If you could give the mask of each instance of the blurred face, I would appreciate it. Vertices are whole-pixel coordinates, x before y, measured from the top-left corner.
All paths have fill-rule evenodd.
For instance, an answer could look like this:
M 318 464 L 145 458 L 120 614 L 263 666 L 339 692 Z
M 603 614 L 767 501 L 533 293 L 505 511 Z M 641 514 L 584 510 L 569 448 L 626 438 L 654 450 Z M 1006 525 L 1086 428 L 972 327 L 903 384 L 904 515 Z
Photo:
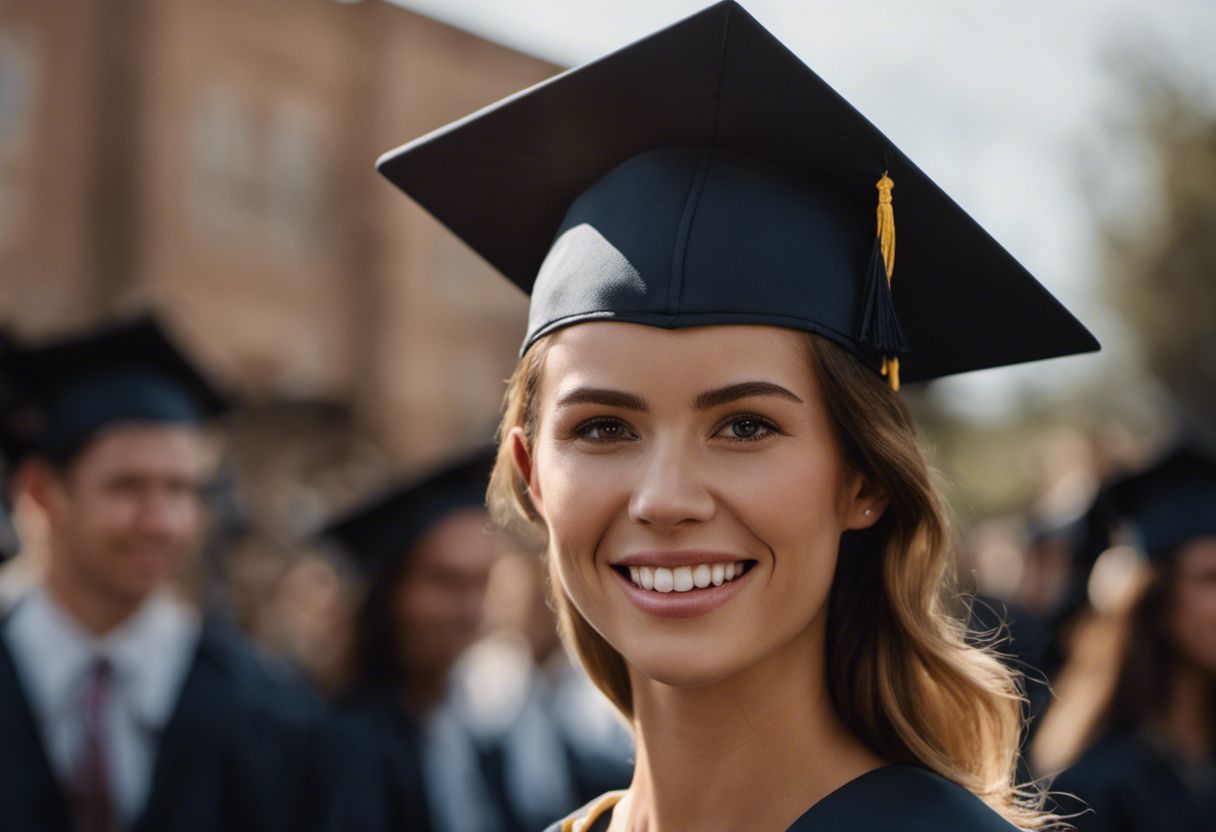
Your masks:
M 1216 537 L 1205 537 L 1187 543 L 1178 551 L 1173 601 L 1170 613 L 1169 626 L 1175 643 L 1188 661 L 1216 677 Z
M 760 326 L 720 326 L 670 330 L 630 324 L 599 322 L 576 325 L 553 334 L 542 377 L 537 432 L 531 449 L 517 431 L 515 450 L 534 502 L 549 528 L 551 556 L 562 587 L 583 617 L 643 676 L 675 686 L 695 686 L 723 679 L 785 649 L 821 650 L 825 607 L 842 530 L 872 524 L 883 508 L 862 478 L 844 463 L 801 333 Z
M 420 539 L 398 587 L 395 606 L 401 641 L 401 664 L 413 675 L 432 677 L 445 674 L 479 633 L 484 599 L 491 568 L 498 553 L 498 539 L 487 531 L 488 517 L 482 509 L 468 509 L 454 512 L 438 522 Z
M 66 471 L 49 476 L 44 504 L 50 529 L 53 564 L 77 584 L 121 604 L 136 604 L 171 577 L 199 547 L 204 527 L 200 490 L 206 460 L 201 438 L 194 428 L 177 426 L 122 425 L 109 429 L 90 442 Z

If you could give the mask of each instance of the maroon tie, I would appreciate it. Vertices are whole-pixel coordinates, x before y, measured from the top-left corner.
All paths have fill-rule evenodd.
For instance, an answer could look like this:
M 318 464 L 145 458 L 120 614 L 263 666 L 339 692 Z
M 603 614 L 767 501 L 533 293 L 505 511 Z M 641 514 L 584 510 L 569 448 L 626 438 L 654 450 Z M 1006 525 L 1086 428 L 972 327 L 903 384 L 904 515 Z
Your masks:
M 117 825 L 114 820 L 108 777 L 105 730 L 105 712 L 112 676 L 112 667 L 106 658 L 97 658 L 91 667 L 82 701 L 82 737 L 73 772 L 73 795 L 74 813 L 77 832 L 115 832 Z

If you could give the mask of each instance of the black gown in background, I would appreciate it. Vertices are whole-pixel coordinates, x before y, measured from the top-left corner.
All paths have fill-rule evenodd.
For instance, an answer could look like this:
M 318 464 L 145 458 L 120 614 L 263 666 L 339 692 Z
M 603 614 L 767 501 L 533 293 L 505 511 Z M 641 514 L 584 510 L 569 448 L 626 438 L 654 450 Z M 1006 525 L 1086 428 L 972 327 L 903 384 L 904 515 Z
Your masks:
M 270 832 L 337 828 L 331 778 L 324 764 L 335 756 L 324 749 L 320 706 L 301 682 L 270 664 L 239 634 L 222 623 L 205 621 L 196 652 L 177 702 L 157 748 L 148 800 L 129 832 Z M 7 832 L 72 832 L 69 800 L 53 771 L 44 744 L 7 646 L 0 637 L 0 799 L 0 823 Z
M 845 784 L 815 804 L 788 828 L 787 832 L 952 832 L 1015 832 L 1017 828 L 1007 822 L 969 791 L 925 769 L 910 765 L 890 765 L 866 773 Z M 605 832 L 611 819 L 610 810 L 581 832 Z M 548 827 L 547 832 L 562 832 L 563 822 Z
M 344 747 L 343 759 L 346 770 L 335 813 L 341 821 L 340 829 L 356 832 L 432 832 L 432 825 L 426 800 L 422 769 L 419 728 L 403 707 L 396 703 L 389 693 L 367 695 L 345 703 L 337 710 L 331 724 L 334 741 Z
M 1206 767 L 1197 767 L 1194 772 L 1195 780 L 1190 787 L 1184 782 L 1180 767 L 1141 735 L 1117 730 L 1106 735 L 1081 757 L 1075 765 L 1061 774 L 1052 785 L 1053 798 L 1061 814 L 1070 815 L 1069 822 L 1080 832 L 1216 832 L 1216 760 L 1210 759 Z

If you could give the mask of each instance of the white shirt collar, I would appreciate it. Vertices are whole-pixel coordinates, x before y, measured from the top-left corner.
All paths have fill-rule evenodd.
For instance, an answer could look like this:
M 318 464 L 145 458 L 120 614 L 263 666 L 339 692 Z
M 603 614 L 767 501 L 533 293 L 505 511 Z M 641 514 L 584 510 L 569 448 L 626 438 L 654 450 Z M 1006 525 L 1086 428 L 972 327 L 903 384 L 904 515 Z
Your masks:
M 160 729 L 168 722 L 194 651 L 200 630 L 197 616 L 165 591 L 151 595 L 130 618 L 100 639 L 89 633 L 41 586 L 33 590 L 14 609 L 5 633 L 35 709 L 44 720 L 74 712 L 76 699 L 94 660 L 107 657 L 113 667 L 115 683 L 137 720 L 151 728 Z

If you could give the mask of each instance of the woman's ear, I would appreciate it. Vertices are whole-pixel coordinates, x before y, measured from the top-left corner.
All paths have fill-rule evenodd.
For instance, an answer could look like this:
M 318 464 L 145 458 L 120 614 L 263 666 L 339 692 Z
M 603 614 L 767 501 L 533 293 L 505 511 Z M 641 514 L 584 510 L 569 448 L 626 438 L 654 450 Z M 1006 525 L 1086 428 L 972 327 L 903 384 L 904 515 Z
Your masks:
M 521 427 L 514 427 L 510 434 L 510 440 L 512 444 L 512 458 L 517 471 L 527 486 L 527 492 L 532 505 L 539 516 L 544 519 L 544 508 L 538 481 L 535 475 L 535 470 L 532 456 L 525 433 Z
M 863 474 L 857 473 L 851 486 L 851 498 L 846 513 L 845 528 L 851 530 L 860 530 L 870 528 L 880 519 L 889 506 L 889 499 L 885 491 Z

